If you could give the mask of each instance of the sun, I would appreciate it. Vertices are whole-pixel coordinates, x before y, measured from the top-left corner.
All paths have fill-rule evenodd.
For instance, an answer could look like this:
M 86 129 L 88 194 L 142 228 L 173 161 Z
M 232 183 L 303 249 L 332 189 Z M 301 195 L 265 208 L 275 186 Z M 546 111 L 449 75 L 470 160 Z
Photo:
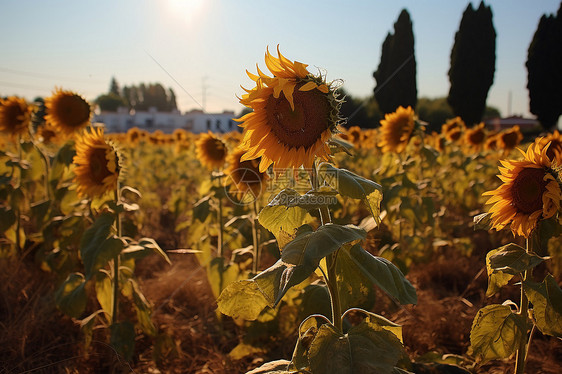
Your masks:
M 166 12 L 169 17 L 174 17 L 179 18 L 183 20 L 191 21 L 202 12 L 205 4 L 205 0 L 165 0 L 163 2 Z

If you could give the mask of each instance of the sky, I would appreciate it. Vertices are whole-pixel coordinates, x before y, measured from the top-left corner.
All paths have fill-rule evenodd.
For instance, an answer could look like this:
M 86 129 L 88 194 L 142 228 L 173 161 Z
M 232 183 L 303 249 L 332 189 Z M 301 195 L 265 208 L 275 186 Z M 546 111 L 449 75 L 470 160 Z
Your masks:
M 244 71 L 256 72 L 256 63 L 265 71 L 264 55 L 267 47 L 273 52 L 277 46 L 287 58 L 308 64 L 310 73 L 325 72 L 328 81 L 342 80 L 344 89 L 354 97 L 366 98 L 371 95 L 376 84 L 372 74 L 379 64 L 382 44 L 402 9 L 407 9 L 413 22 L 417 68 L 418 97 L 445 97 L 449 90 L 448 72 L 455 33 L 469 1 L 408 0 L 390 1 L 292 0 L 276 1 L 242 0 L 135 0 L 59 1 L 0 0 L 0 96 L 17 95 L 32 99 L 38 96 L 49 96 L 55 87 L 76 91 L 92 102 L 99 94 L 108 92 L 112 76 L 122 85 L 159 82 L 175 91 L 179 110 L 204 109 L 209 112 L 233 111 L 238 114 L 243 108 L 236 98 L 244 93 L 240 86 L 251 88 L 253 83 Z M 488 94 L 488 104 L 497 107 L 503 116 L 514 114 L 529 116 L 526 62 L 527 50 L 542 14 L 556 13 L 560 5 L 560 0 L 489 0 L 485 3 L 491 6 L 496 34 L 496 69 L 494 83 Z M 480 1 L 472 1 L 473 7 L 478 7 Z

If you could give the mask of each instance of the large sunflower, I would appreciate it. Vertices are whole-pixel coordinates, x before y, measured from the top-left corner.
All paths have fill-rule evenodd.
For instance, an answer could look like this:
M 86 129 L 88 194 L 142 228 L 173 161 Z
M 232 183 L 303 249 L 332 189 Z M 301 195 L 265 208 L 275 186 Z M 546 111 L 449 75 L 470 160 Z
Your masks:
M 238 148 L 228 155 L 227 160 L 229 165 L 225 172 L 231 193 L 235 194 L 240 201 L 245 202 L 251 202 L 255 201 L 266 186 L 266 182 L 268 178 L 267 173 L 259 171 L 260 158 L 241 161 L 242 156 L 246 153 L 246 149 Z
M 24 133 L 28 130 L 31 120 L 32 106 L 28 105 L 25 99 L 13 96 L 6 99 L 0 99 L 0 132 L 3 132 L 13 136 L 19 135 Z
M 380 121 L 381 125 L 380 130 L 381 131 L 378 146 L 381 147 L 383 152 L 392 152 L 401 153 L 406 147 L 412 135 L 415 125 L 415 114 L 413 109 L 409 106 L 406 108 L 399 106 L 395 112 L 386 114 L 384 119 Z
M 560 186 L 551 167 L 551 162 L 546 153 L 548 149 L 536 143 L 529 146 L 526 153 L 522 151 L 524 159 L 519 161 L 511 160 L 501 161 L 503 167 L 499 168 L 501 174 L 497 176 L 504 182 L 496 190 L 484 192 L 484 196 L 491 196 L 485 204 L 493 204 L 490 210 L 492 223 L 492 227 L 499 230 L 511 224 L 511 230 L 514 235 L 519 235 L 528 238 L 536 226 L 539 220 L 552 217 L 559 209 L 562 195 Z
M 196 155 L 202 165 L 211 170 L 221 168 L 224 164 L 227 154 L 227 149 L 224 142 L 210 132 L 201 135 L 195 144 L 196 148 Z
M 46 111 L 45 120 L 59 130 L 63 135 L 70 135 L 83 128 L 90 122 L 91 116 L 91 108 L 88 102 L 81 96 L 71 91 L 68 91 L 57 88 L 53 94 L 45 100 L 45 105 Z
M 73 160 L 75 166 L 74 170 L 77 187 L 77 191 L 80 196 L 88 196 L 92 198 L 99 196 L 116 189 L 120 170 L 119 163 L 119 158 L 115 149 L 112 145 L 105 140 L 103 128 L 97 127 L 83 133 L 78 139 L 76 143 L 76 154 Z
M 262 157 L 258 169 L 263 173 L 271 164 L 280 169 L 304 166 L 308 168 L 312 167 L 315 156 L 328 161 L 330 152 L 327 142 L 336 131 L 337 124 L 340 120 L 339 115 L 340 102 L 322 76 L 314 76 L 306 70 L 307 65 L 296 61 L 292 62 L 281 54 L 278 47 L 278 57 L 272 56 L 268 49 L 265 56 L 265 62 L 273 77 L 266 76 L 258 67 L 258 76 L 247 72 L 248 76 L 255 82 L 256 86 L 243 95 L 239 102 L 254 111 L 237 120 L 244 129 L 244 135 L 241 146 L 247 150 L 241 161 Z

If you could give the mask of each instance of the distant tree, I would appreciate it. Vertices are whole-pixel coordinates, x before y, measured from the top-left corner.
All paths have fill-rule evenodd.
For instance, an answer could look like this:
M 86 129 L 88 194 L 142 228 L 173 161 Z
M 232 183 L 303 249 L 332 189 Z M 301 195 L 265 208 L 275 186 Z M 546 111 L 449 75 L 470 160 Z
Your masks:
M 122 97 L 117 95 L 113 93 L 109 93 L 107 94 L 103 94 L 99 96 L 95 99 L 95 102 L 99 107 L 102 111 L 116 112 L 119 107 L 127 107 L 127 103 Z
M 169 88 L 168 91 L 168 110 L 170 111 L 177 110 L 177 106 L 175 93 L 172 88 Z
M 429 132 L 433 131 L 440 132 L 441 128 L 441 125 L 445 123 L 447 119 L 455 117 L 453 111 L 447 102 L 446 97 L 434 98 L 434 99 L 423 97 L 418 100 L 416 112 L 420 120 L 427 122 L 426 131 Z
M 543 128 L 548 130 L 555 126 L 562 112 L 562 2 L 557 15 L 543 15 L 541 18 L 528 50 L 528 55 L 526 65 L 528 73 L 528 80 L 527 87 L 529 92 L 530 106 L 530 112 L 536 115 Z
M 378 68 L 372 75 L 376 80 L 377 84 L 374 90 L 374 95 L 380 109 L 384 113 L 389 113 L 395 111 L 398 106 L 406 106 L 416 107 L 417 99 L 416 68 L 416 63 L 414 49 L 414 38 L 410 16 L 406 9 L 403 9 L 394 25 L 394 34 L 388 33 L 381 50 L 381 59 Z
M 468 126 L 480 122 L 484 113 L 489 88 L 493 84 L 495 69 L 495 58 L 496 34 L 492 19 L 493 15 L 490 7 L 481 2 L 476 11 L 470 2 L 463 14 L 459 28 L 455 35 L 455 41 L 451 52 L 450 61 L 449 80 L 451 85 L 447 100 L 456 115 L 460 116 Z
M 110 84 L 110 86 L 109 93 L 112 94 L 119 96 L 121 96 L 119 86 L 115 77 L 112 77 Z

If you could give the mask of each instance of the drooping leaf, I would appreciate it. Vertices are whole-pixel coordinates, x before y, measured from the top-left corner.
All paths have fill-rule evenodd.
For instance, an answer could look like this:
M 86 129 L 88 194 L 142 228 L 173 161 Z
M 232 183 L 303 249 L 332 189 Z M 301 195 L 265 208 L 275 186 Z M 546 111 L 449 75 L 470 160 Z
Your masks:
M 113 290 L 111 278 L 109 276 L 105 271 L 97 272 L 95 285 L 96 297 L 102 309 L 106 314 L 106 320 L 111 321 L 113 314 Z
M 362 199 L 366 204 L 375 220 L 379 223 L 380 209 L 380 204 L 382 200 L 382 186 L 374 182 L 345 169 L 339 169 L 328 163 L 321 163 L 318 169 L 320 179 L 344 196 L 350 197 L 356 199 Z
M 363 239 L 367 236 L 364 230 L 352 225 L 344 226 L 330 223 L 325 225 L 320 226 L 316 231 L 312 231 L 311 227 L 307 225 L 302 226 L 297 232 L 295 238 L 284 247 L 282 254 L 282 260 L 286 263 L 296 265 L 300 265 L 304 264 L 316 267 L 321 259 L 341 248 L 344 244 Z
M 287 369 L 290 362 L 285 360 L 278 360 L 276 361 L 268 362 L 255 369 L 248 372 L 245 374 L 291 374 Z
M 302 225 L 307 214 L 307 210 L 297 205 L 291 205 L 291 201 L 296 200 L 301 196 L 298 192 L 290 189 L 285 189 L 280 192 L 271 202 L 260 211 L 258 218 L 260 224 L 274 235 L 278 241 L 280 248 L 283 248 L 288 239 L 292 239 L 297 228 Z
M 506 274 L 516 275 L 532 268 L 533 268 L 545 260 L 541 257 L 531 252 L 529 253 L 523 248 L 513 243 L 511 243 L 501 247 L 489 257 L 490 266 L 493 271 L 500 271 Z
M 543 334 L 551 335 L 562 339 L 562 291 L 551 274 L 547 275 L 542 283 L 538 283 L 530 281 L 523 281 L 525 293 L 533 305 L 533 314 L 537 326 Z
M 483 230 L 490 230 L 492 226 L 491 215 L 492 214 L 488 212 L 486 213 L 482 213 L 477 215 L 473 217 L 474 230 L 482 229 Z
M 93 275 L 94 266 L 98 263 L 97 256 L 99 249 L 109 236 L 115 219 L 114 215 L 108 212 L 105 212 L 100 215 L 88 229 L 83 234 L 80 244 L 80 254 L 85 266 L 87 280 Z
M 138 284 L 134 279 L 129 279 L 129 282 L 132 286 L 133 303 L 135 307 L 138 322 L 143 332 L 149 336 L 154 337 L 157 335 L 157 329 L 152 321 L 151 316 L 152 311 L 150 306 L 143 293 L 142 293 Z
M 119 255 L 124 246 L 124 244 L 122 240 L 116 237 L 109 237 L 99 244 L 99 246 L 91 245 L 81 248 L 81 255 L 85 270 L 87 280 L 91 279 L 99 269 L 104 268 L 108 263 L 112 259 Z
M 192 212 L 193 216 L 193 221 L 198 220 L 201 222 L 205 222 L 205 221 L 207 217 L 210 213 L 210 202 L 211 196 L 207 196 L 197 201 L 193 206 Z
M 483 361 L 483 363 L 496 359 L 501 359 L 509 357 L 518 349 L 520 341 L 526 337 L 525 325 L 523 317 L 512 312 L 509 305 L 501 305 L 496 304 L 489 305 L 479 310 L 473 322 L 470 335 L 471 347 L 473 354 Z
M 395 335 L 368 322 L 364 321 L 358 325 L 351 328 L 347 334 L 340 333 L 330 324 L 325 324 L 320 327 L 309 349 L 308 355 L 311 371 L 326 374 L 381 373 L 392 373 L 397 362 L 403 351 L 402 345 Z
M 269 305 L 263 293 L 259 288 L 255 280 L 241 280 L 230 284 L 225 288 L 217 299 L 218 309 L 221 313 L 230 316 L 235 319 L 239 318 L 251 321 L 256 320 L 264 308 Z
M 486 292 L 486 296 L 490 297 L 500 290 L 503 286 L 507 285 L 512 278 L 513 278 L 513 274 L 508 274 L 498 270 L 494 270 L 491 266 L 491 262 L 490 258 L 500 251 L 500 248 L 489 251 L 486 256 L 486 266 L 488 278 L 488 287 Z
M 86 307 L 87 297 L 85 289 L 86 281 L 83 275 L 79 273 L 71 273 L 55 294 L 55 300 L 57 305 L 62 312 L 73 318 L 80 318 Z
M 371 279 L 361 271 L 359 271 L 355 262 L 349 255 L 349 244 L 346 244 L 343 250 L 339 251 L 336 263 L 336 268 L 338 292 L 340 299 L 341 309 L 345 311 L 351 308 L 371 309 L 374 305 L 375 301 L 375 289 L 371 285 Z
M 133 356 L 135 343 L 135 330 L 134 326 L 131 322 L 127 321 L 123 321 L 110 325 L 110 332 L 111 334 L 110 338 L 110 342 L 112 346 L 116 351 L 119 354 L 126 360 L 130 360 Z
M 355 245 L 348 250 L 344 248 L 341 254 L 349 257 L 357 265 L 357 270 L 362 272 L 371 282 L 376 285 L 389 295 L 397 300 L 402 304 L 417 304 L 417 295 L 415 289 L 412 285 L 405 277 L 403 273 L 391 262 L 381 257 L 374 256 L 362 248 L 358 245 Z

